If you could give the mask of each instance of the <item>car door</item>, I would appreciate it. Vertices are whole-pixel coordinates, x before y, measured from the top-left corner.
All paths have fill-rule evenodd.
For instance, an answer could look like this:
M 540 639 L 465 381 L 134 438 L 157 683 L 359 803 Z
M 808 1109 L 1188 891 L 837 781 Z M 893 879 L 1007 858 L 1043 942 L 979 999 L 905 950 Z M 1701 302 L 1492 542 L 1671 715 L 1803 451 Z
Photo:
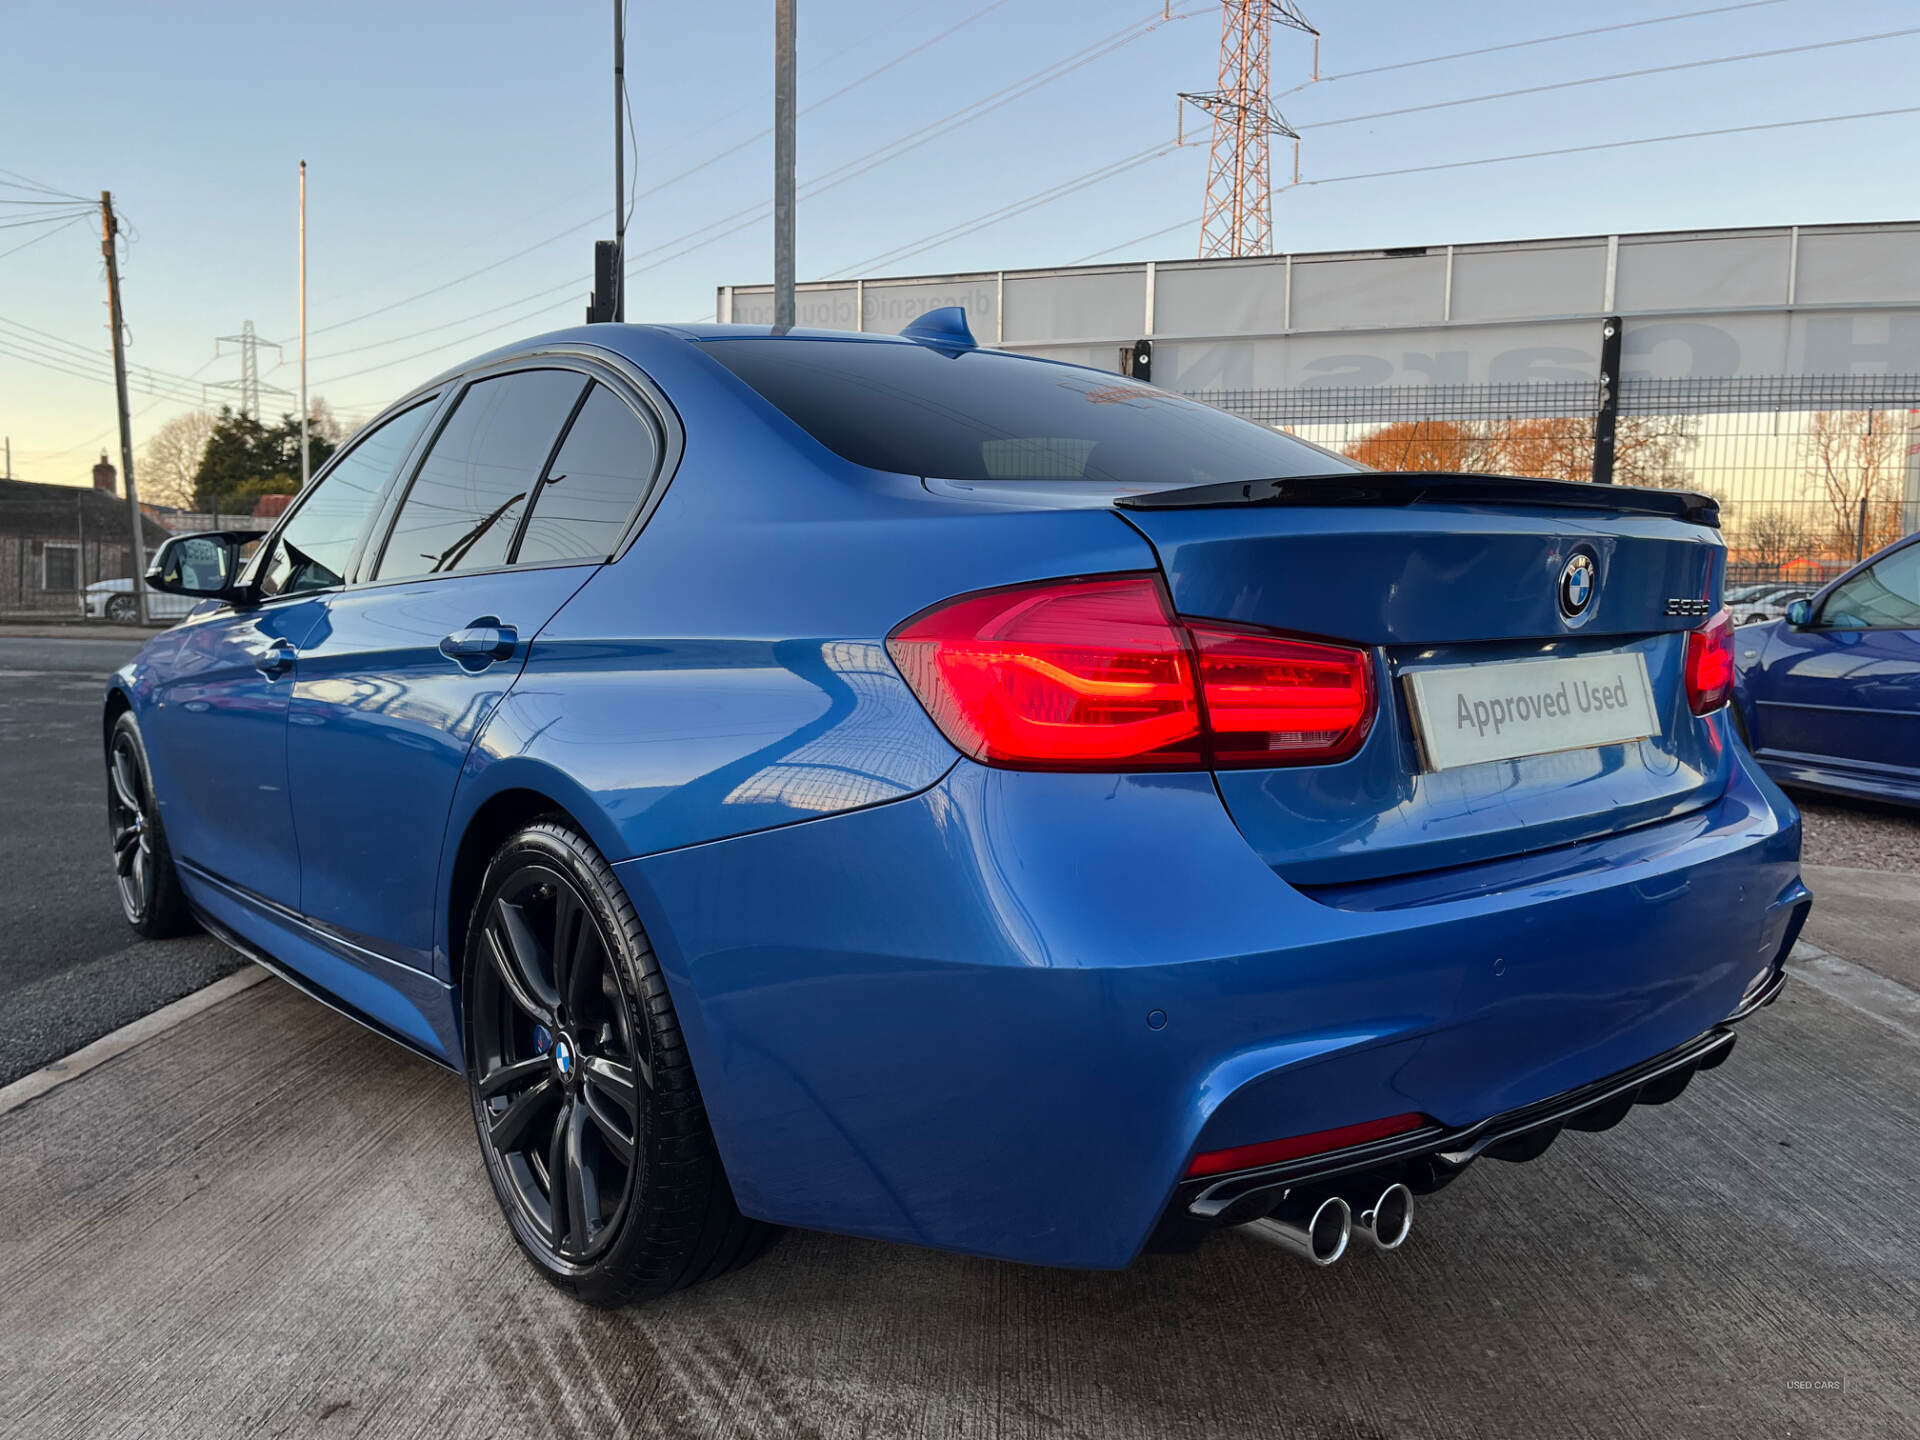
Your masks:
M 340 584 L 373 519 L 382 491 L 416 440 L 432 406 L 422 403 L 371 429 L 315 481 L 247 573 L 258 603 L 221 607 L 170 632 L 155 655 L 153 701 L 143 719 L 149 754 L 165 784 L 157 786 L 168 838 L 177 858 L 211 878 L 289 908 L 300 899 L 299 854 L 288 788 L 286 725 L 299 648 L 324 624 L 324 594 Z
M 537 367 L 477 378 L 456 398 L 400 501 L 381 553 L 363 560 L 366 582 L 329 597 L 323 634 L 303 649 L 289 725 L 289 770 L 302 854 L 301 910 L 308 919 L 387 959 L 431 970 L 439 851 L 453 795 L 471 740 L 523 668 L 531 640 L 615 548 L 644 480 L 626 486 L 617 523 L 574 513 L 593 487 L 591 450 L 604 447 L 604 406 L 610 401 L 625 417 L 623 464 L 650 477 L 656 445 L 650 425 L 580 370 Z
M 1807 627 L 1781 626 L 1770 640 L 1753 691 L 1757 706 L 1757 740 L 1763 750 L 1821 757 L 1851 767 L 1920 777 L 1920 542 L 1890 552 L 1837 583 L 1820 602 Z

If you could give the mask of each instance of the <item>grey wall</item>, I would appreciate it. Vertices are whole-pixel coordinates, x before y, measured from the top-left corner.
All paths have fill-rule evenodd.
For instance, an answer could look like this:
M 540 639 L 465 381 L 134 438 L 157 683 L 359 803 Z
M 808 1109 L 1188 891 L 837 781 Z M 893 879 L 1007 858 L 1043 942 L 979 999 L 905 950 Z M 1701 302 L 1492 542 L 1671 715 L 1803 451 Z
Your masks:
M 1147 334 L 1155 339 L 1155 382 L 1180 390 L 1492 383 L 1596 378 L 1602 318 L 1625 317 L 1625 379 L 1920 373 L 1920 222 L 1567 238 L 1418 249 L 981 273 L 800 287 L 801 324 L 892 333 L 928 308 L 961 304 L 980 342 L 1115 368 L 1119 347 Z M 745 324 L 771 321 L 768 287 L 722 287 L 719 314 Z

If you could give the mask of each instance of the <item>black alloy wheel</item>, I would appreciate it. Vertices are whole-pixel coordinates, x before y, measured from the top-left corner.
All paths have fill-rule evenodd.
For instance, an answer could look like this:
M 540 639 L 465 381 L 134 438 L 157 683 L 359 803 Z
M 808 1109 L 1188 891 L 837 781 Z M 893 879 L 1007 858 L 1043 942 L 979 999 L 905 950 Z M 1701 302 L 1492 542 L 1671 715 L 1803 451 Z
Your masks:
M 537 823 L 510 839 L 491 862 L 471 919 L 464 948 L 464 1024 L 470 1096 L 488 1173 L 510 1226 L 528 1256 L 555 1284 L 594 1304 L 620 1304 L 697 1282 L 743 1262 L 762 1248 L 768 1228 L 739 1215 L 718 1157 L 665 985 L 629 900 L 603 858 L 569 824 L 556 820 Z
M 125 918 L 134 929 L 154 939 L 186 933 L 194 924 L 175 871 L 153 798 L 142 736 L 131 713 L 121 713 L 111 731 L 107 747 L 108 825 L 116 885 Z
M 524 863 L 499 880 L 477 936 L 486 961 L 471 1000 L 476 1046 L 469 1060 L 488 1123 L 487 1141 L 512 1180 L 513 1197 L 558 1258 L 579 1265 L 605 1249 L 631 1196 L 639 1131 L 641 1087 L 652 1088 L 645 1032 L 633 1022 L 634 1008 L 596 918 L 573 881 L 550 864 Z

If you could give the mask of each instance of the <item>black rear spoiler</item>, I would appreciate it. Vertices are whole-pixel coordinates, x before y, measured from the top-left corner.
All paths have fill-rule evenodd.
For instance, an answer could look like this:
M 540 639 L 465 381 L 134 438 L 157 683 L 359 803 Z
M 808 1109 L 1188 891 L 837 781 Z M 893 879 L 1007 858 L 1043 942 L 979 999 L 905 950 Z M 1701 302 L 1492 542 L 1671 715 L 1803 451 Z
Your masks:
M 1405 506 L 1430 501 L 1438 503 L 1543 506 L 1661 516 L 1719 528 L 1718 504 L 1712 497 L 1696 492 L 1495 475 L 1442 472 L 1383 472 L 1353 471 L 1241 482 L 1227 482 L 1131 494 L 1115 500 L 1117 507 L 1138 510 L 1205 508 L 1251 505 L 1345 506 Z

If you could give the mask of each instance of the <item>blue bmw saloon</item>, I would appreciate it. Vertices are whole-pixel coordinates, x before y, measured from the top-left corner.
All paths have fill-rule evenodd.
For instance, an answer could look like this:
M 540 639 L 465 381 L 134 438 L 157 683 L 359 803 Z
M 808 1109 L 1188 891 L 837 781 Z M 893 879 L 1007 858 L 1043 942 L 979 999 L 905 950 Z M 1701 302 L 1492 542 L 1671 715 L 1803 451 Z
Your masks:
M 147 583 L 200 602 L 110 681 L 103 726 L 114 864 L 127 919 L 148 936 L 199 925 L 317 998 L 465 1078 L 486 1169 L 512 1233 L 541 1272 L 585 1301 L 618 1304 L 710 1278 L 754 1255 L 777 1226 L 809 1227 L 1055 1266 L 1110 1267 L 1253 1220 L 1316 1263 L 1406 1239 L 1414 1206 L 1481 1158 L 1532 1159 L 1564 1129 L 1603 1130 L 1727 1058 L 1737 1021 L 1773 998 L 1811 898 L 1799 879 L 1799 817 L 1731 732 L 1724 546 L 1705 496 L 1512 478 L 1378 473 L 1264 427 L 1112 374 L 982 349 L 953 310 L 891 336 L 718 327 L 587 326 L 496 351 L 400 398 L 329 462 L 271 534 L 174 538 Z
M 1808 598 L 1792 602 L 1784 619 L 1736 631 L 1734 719 L 1764 768 L 1780 783 L 1892 804 L 1920 807 L 1920 533 L 1885 547 Z

